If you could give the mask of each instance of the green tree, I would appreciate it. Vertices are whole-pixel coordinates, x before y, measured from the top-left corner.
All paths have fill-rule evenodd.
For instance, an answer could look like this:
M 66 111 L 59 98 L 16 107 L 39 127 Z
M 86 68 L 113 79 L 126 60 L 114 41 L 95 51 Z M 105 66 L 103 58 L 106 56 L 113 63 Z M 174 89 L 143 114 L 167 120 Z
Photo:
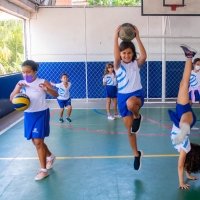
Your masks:
M 90 5 L 103 6 L 133 6 L 140 5 L 141 1 L 142 0 L 88 0 L 88 4 Z
M 0 38 L 0 62 L 1 66 L 0 75 L 1 75 L 6 72 L 7 73 L 12 73 L 19 72 L 20 70 L 20 64 L 23 60 L 24 56 L 24 52 L 23 35 L 23 21 L 14 19 L 15 20 L 10 20 L 0 21 L 0 33 L 1 31 Z

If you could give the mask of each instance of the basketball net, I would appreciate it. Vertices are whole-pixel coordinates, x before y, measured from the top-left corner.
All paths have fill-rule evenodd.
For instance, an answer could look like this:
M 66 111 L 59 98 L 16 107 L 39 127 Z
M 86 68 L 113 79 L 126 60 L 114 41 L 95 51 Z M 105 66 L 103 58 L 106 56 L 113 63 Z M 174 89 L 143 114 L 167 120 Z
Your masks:
M 176 11 L 177 7 L 183 7 L 183 5 L 172 4 L 171 6 L 170 4 L 171 10 L 172 11 Z

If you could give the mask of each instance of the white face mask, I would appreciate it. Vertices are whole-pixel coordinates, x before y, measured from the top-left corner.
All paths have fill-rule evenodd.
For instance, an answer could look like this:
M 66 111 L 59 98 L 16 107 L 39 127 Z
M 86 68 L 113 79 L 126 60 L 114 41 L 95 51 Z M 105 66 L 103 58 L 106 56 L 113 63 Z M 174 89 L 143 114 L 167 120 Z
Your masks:
M 200 70 L 200 66 L 196 65 L 194 67 L 195 70 Z

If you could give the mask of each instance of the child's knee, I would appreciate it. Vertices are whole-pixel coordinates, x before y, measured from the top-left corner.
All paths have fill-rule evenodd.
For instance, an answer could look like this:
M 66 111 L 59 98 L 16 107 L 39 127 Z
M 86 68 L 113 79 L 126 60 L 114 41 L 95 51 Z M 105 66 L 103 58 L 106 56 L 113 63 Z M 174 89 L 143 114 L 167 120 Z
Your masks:
M 127 100 L 126 104 L 127 102 L 127 106 L 128 110 L 134 111 L 132 110 L 137 111 L 138 111 L 140 107 L 139 103 L 137 101 L 131 100 L 133 101 Z

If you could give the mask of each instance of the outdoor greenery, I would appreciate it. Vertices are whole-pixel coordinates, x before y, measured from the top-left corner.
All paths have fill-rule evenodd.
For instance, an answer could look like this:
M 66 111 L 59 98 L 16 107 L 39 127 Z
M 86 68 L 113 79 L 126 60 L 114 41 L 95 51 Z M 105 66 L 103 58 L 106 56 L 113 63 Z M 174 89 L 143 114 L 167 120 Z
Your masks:
M 141 1 L 142 0 L 88 0 L 88 4 L 90 5 L 101 6 L 133 6 L 140 5 Z
M 22 20 L 10 19 L 12 20 L 8 20 L 0 21 L 0 71 L 0 75 L 11 73 L 19 72 L 20 70 L 20 63 L 23 61 L 24 57 L 24 53 L 23 34 L 23 22 Z

